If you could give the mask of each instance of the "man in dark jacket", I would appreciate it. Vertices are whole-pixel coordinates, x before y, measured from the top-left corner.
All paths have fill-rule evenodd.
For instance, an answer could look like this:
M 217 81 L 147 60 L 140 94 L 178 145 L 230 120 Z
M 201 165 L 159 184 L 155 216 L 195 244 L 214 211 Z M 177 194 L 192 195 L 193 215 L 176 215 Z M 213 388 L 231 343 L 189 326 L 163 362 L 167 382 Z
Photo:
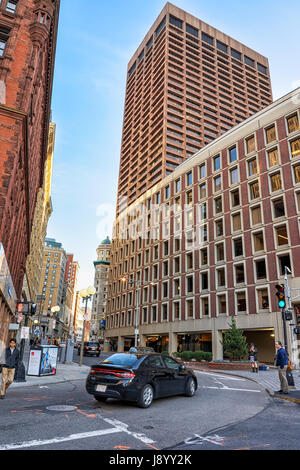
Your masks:
M 15 339 L 10 339 L 10 345 L 5 351 L 5 363 L 2 367 L 2 376 L 1 393 L 0 398 L 4 400 L 6 391 L 13 381 L 14 380 L 15 370 L 18 364 L 20 355 L 19 351 L 16 347 L 16 343 Z
M 286 374 L 288 363 L 288 356 L 286 351 L 282 346 L 282 342 L 278 341 L 274 343 L 277 351 L 276 360 L 276 365 L 278 369 L 280 384 L 281 388 L 277 393 L 289 394 L 288 384 L 286 376 Z

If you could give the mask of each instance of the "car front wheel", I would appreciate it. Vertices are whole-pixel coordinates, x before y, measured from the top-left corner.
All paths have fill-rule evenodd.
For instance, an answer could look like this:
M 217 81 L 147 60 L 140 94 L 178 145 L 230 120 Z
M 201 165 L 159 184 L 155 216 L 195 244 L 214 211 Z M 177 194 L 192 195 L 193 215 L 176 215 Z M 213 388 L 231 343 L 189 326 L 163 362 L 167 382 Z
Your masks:
M 185 395 L 189 397 L 191 397 L 195 395 L 196 389 L 196 384 L 194 379 L 193 378 L 189 378 L 186 386 L 186 390 Z
M 147 408 L 152 404 L 154 397 L 154 393 L 153 389 L 151 385 L 147 384 L 148 385 L 145 385 L 140 394 L 140 395 L 139 399 L 137 403 L 139 407 L 143 408 Z

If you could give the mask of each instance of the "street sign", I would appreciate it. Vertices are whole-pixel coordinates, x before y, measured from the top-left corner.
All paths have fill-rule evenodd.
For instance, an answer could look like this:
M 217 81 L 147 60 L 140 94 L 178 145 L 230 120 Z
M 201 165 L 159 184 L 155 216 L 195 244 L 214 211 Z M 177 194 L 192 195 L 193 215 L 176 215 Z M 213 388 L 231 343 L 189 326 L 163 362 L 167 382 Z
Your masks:
M 287 309 L 285 309 L 284 311 L 283 309 L 283 314 L 286 321 L 292 320 L 293 318 L 292 311 Z
M 21 330 L 21 339 L 29 339 L 29 329 L 30 331 L 29 327 L 22 327 Z
M 35 335 L 39 335 L 40 334 L 40 330 L 39 329 L 35 329 L 34 332 Z
M 133 334 L 138 335 L 139 334 L 139 330 L 137 329 L 135 329 L 135 333 Z

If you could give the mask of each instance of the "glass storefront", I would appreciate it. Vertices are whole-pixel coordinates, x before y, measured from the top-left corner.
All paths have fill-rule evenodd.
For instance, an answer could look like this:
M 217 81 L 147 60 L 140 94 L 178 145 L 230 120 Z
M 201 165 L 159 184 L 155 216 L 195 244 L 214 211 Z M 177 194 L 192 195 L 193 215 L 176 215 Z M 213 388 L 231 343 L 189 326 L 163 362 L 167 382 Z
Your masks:
M 177 352 L 190 351 L 194 352 L 199 351 L 212 352 L 212 336 L 210 333 L 206 333 L 202 334 L 201 333 L 197 334 L 177 334 L 178 345 Z
M 169 348 L 169 338 L 167 335 L 163 336 L 155 335 L 153 335 L 146 338 L 146 345 L 147 347 L 151 347 L 155 350 L 153 351 L 160 353 L 164 351 L 168 352 Z

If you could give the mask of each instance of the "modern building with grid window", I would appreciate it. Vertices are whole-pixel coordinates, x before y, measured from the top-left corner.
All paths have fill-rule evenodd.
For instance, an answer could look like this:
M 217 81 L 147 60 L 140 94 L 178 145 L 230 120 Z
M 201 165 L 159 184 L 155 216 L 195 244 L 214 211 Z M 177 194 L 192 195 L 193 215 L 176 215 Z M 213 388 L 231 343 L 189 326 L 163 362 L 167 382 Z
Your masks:
M 117 215 L 147 190 L 174 171 L 181 163 L 222 134 L 272 102 L 272 95 L 268 60 L 258 53 L 218 30 L 171 4 L 167 3 L 140 45 L 128 65 L 120 165 L 118 191 Z
M 248 118 L 197 152 L 159 182 L 146 191 L 116 219 L 112 243 L 106 330 L 107 345 L 115 341 L 120 351 L 134 344 L 136 329 L 140 345 L 152 346 L 158 351 L 176 352 L 179 343 L 184 350 L 211 350 L 215 359 L 223 359 L 222 334 L 229 329 L 231 316 L 235 317 L 238 328 L 243 330 L 249 344 L 252 340 L 259 349 L 259 360 L 273 363 L 275 338 L 283 341 L 283 322 L 276 296 L 275 285 L 288 283 L 290 296 L 286 304 L 293 312 L 292 326 L 297 324 L 300 301 L 300 122 L 300 89 L 297 89 Z M 287 321 L 288 344 L 294 363 L 299 364 L 298 337 Z

